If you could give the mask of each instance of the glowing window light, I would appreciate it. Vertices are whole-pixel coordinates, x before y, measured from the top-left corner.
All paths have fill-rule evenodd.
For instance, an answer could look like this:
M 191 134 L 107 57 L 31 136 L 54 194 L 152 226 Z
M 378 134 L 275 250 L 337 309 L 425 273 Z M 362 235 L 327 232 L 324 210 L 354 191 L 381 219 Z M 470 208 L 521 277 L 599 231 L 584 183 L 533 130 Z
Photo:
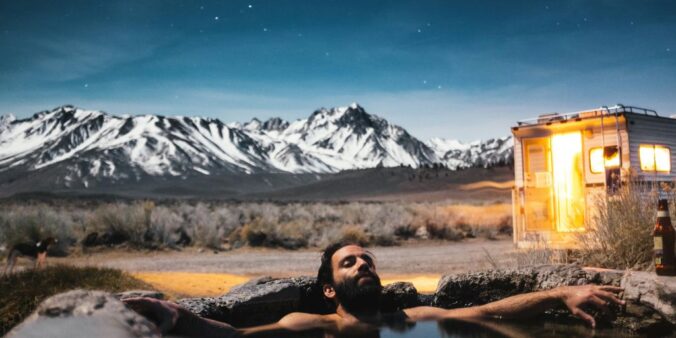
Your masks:
M 655 145 L 655 163 L 656 171 L 663 172 L 670 172 L 670 152 L 669 148 L 663 146 Z
M 584 219 L 585 201 L 583 176 L 582 153 L 582 139 L 580 131 L 570 133 L 552 135 L 551 143 L 552 153 L 554 206 L 557 231 L 562 232 L 584 231 Z
M 643 144 L 639 146 L 639 151 L 640 167 L 642 171 L 670 172 L 671 167 L 670 152 L 668 147 L 657 145 L 649 145 Z
M 592 148 L 590 151 L 590 169 L 592 173 L 603 173 L 605 170 L 605 168 L 616 168 L 620 166 L 620 159 L 619 152 L 616 146 L 606 146 L 605 157 L 604 154 L 603 148 L 599 147 Z

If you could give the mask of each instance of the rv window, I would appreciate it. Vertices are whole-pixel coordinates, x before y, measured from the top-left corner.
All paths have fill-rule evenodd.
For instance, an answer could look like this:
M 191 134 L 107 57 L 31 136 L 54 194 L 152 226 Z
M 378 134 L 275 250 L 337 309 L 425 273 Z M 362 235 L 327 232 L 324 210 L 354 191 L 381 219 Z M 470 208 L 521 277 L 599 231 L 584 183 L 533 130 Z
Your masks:
M 652 145 L 643 144 L 639 146 L 640 167 L 642 171 L 670 172 L 670 149 L 665 146 L 657 145 Z
M 591 172 L 596 174 L 605 172 L 605 168 L 615 168 L 620 167 L 620 159 L 619 152 L 617 146 L 607 146 L 603 152 L 603 148 L 599 147 L 591 148 L 589 154 L 590 164 L 590 168 Z

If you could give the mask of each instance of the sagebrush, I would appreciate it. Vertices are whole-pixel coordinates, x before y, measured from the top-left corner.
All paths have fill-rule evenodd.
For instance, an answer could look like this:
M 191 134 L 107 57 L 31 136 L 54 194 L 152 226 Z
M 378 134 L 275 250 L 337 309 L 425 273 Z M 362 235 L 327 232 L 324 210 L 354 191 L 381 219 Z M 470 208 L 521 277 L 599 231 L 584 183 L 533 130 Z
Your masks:
M 220 249 L 244 246 L 262 246 L 295 249 L 305 247 L 321 247 L 343 238 L 350 238 L 366 245 L 396 245 L 411 238 L 428 239 L 457 240 L 468 237 L 483 237 L 492 239 L 502 233 L 511 232 L 511 207 L 507 204 L 466 205 L 445 203 L 369 203 L 363 202 L 341 203 L 237 203 L 193 201 L 156 202 L 150 201 L 120 202 L 102 202 L 93 206 L 74 203 L 33 203 L 29 205 L 6 203 L 0 205 L 0 242 L 6 246 L 23 241 L 34 241 L 47 236 L 57 236 L 65 246 L 107 246 L 126 245 L 139 248 L 178 248 L 184 246 L 195 246 Z
M 579 252 L 582 263 L 593 266 L 621 269 L 652 269 L 653 240 L 652 233 L 656 223 L 656 209 L 658 198 L 665 198 L 671 201 L 669 203 L 672 220 L 674 218 L 676 206 L 674 193 L 669 186 L 663 187 L 634 181 L 630 181 L 613 195 L 600 197 L 595 202 L 595 211 L 591 216 L 587 227 L 589 231 L 579 236 L 581 247 Z

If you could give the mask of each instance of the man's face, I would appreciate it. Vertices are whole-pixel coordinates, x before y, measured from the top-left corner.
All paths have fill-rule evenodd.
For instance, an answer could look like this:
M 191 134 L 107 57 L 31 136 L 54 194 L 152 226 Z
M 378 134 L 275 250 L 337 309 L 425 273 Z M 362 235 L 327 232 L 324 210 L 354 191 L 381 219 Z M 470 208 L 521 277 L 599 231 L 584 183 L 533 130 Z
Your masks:
M 335 291 L 335 296 L 342 305 L 349 311 L 355 312 L 376 310 L 377 309 L 382 289 L 381 283 L 376 271 L 375 263 L 373 254 L 361 247 L 354 245 L 350 245 L 342 248 L 335 252 L 332 257 L 333 287 Z
M 365 285 L 372 284 L 379 281 L 375 265 L 375 258 L 373 254 L 361 247 L 356 245 L 348 245 L 336 251 L 332 257 L 332 267 L 334 283 L 339 284 L 352 279 L 358 285 Z

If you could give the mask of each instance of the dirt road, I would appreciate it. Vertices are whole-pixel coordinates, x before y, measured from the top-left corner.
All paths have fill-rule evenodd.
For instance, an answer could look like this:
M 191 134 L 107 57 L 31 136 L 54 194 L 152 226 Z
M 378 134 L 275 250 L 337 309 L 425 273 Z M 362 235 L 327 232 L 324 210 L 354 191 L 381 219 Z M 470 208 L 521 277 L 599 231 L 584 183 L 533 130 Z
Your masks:
M 263 276 L 288 277 L 303 275 L 315 276 L 319 265 L 320 254 L 318 249 L 292 251 L 275 249 L 247 248 L 224 252 L 202 251 L 192 248 L 181 251 L 156 251 L 146 252 L 117 250 L 63 258 L 52 258 L 50 262 L 80 266 L 84 265 L 117 268 L 128 272 L 152 285 L 157 289 L 177 298 L 184 296 L 202 297 L 222 295 L 232 287 L 252 278 Z M 430 293 L 434 292 L 440 278 L 445 274 L 487 269 L 492 267 L 491 260 L 499 266 L 508 266 L 513 264 L 512 252 L 513 248 L 511 240 L 490 241 L 483 239 L 473 239 L 459 242 L 421 242 L 395 247 L 375 247 L 370 249 L 377 257 L 376 265 L 384 285 L 397 281 L 407 281 L 413 283 L 419 292 Z
M 192 249 L 176 252 L 169 251 L 144 253 L 134 252 L 110 252 L 74 257 L 55 259 L 61 263 L 112 267 L 131 272 L 156 271 L 192 272 L 201 273 L 224 273 L 253 276 L 270 275 L 281 276 L 315 275 L 319 264 L 319 249 L 293 251 L 273 249 L 257 249 L 247 248 L 217 253 L 210 251 L 200 252 Z M 509 254 L 513 249 L 511 240 L 492 241 L 480 239 L 474 239 L 457 242 L 427 242 L 394 247 L 374 247 L 369 249 L 377 256 L 377 267 L 380 274 L 385 275 L 433 274 L 438 275 L 490 268 L 488 254 L 499 264 L 510 265 L 511 259 Z

